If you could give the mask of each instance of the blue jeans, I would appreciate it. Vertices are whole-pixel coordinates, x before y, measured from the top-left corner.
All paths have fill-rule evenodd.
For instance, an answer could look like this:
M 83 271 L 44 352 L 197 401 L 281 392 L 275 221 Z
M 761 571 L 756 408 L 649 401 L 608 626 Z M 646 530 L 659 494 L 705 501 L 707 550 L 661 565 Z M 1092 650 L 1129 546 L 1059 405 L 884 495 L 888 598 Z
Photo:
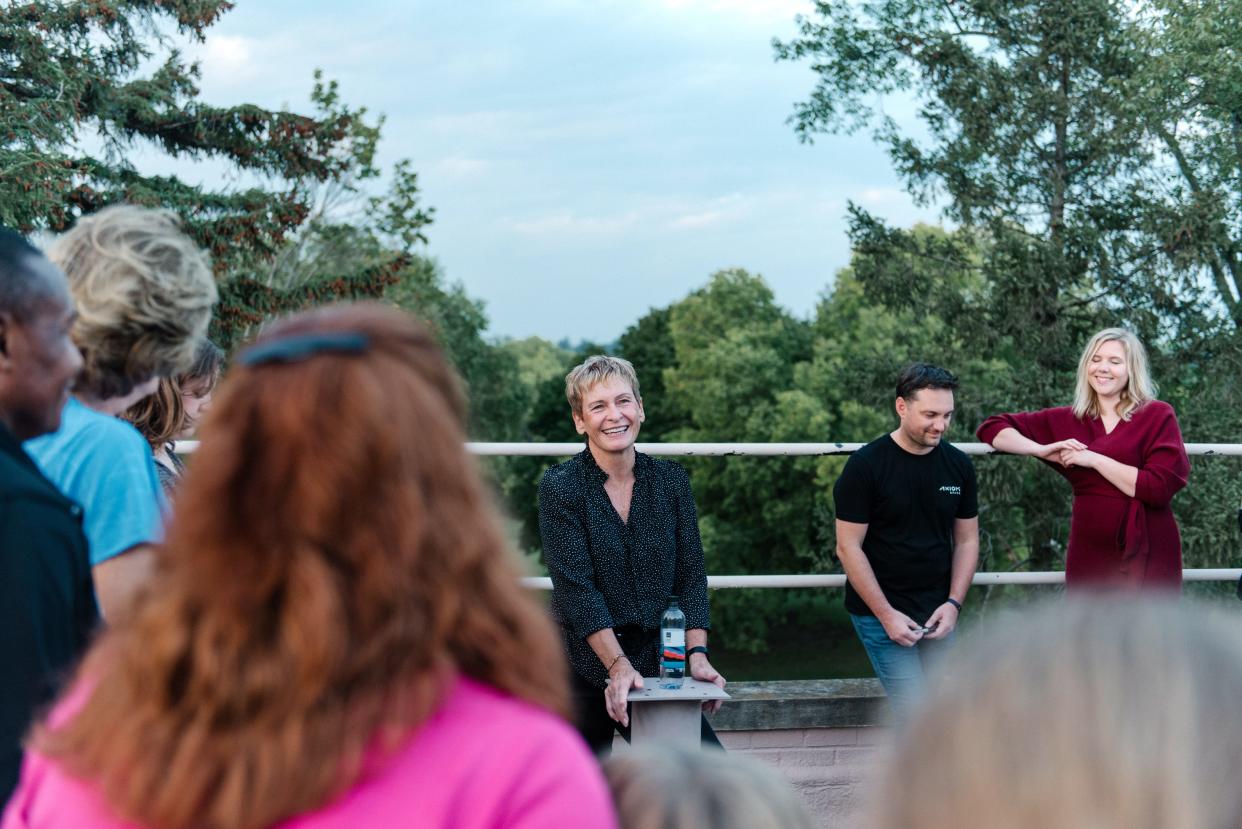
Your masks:
M 851 614 L 851 619 L 875 672 L 887 694 L 895 722 L 899 725 L 905 722 L 925 694 L 927 672 L 930 665 L 934 665 L 952 645 L 955 632 L 940 640 L 923 640 L 910 647 L 903 646 L 890 639 L 882 624 L 876 617 Z

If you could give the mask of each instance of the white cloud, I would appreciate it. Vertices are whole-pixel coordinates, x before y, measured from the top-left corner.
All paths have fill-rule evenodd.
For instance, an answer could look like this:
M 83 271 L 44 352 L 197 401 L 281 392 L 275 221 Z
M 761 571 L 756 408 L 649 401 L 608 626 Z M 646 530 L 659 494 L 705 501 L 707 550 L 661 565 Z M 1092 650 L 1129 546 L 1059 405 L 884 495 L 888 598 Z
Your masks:
M 256 67 L 253 57 L 257 50 L 255 40 L 245 36 L 220 34 L 209 37 L 195 56 L 200 60 L 204 78 L 219 83 L 235 82 L 255 77 Z
M 737 17 L 775 19 L 785 21 L 800 13 L 805 14 L 813 10 L 810 0 L 659 0 L 659 4 L 667 9 L 675 11 L 687 11 Z
M 740 218 L 745 208 L 745 203 L 741 194 L 734 193 L 723 197 L 713 199 L 705 205 L 682 212 L 670 221 L 669 227 L 678 230 L 703 228 L 723 223 Z
M 463 179 L 473 177 L 487 171 L 492 164 L 485 159 L 461 156 L 450 156 L 434 162 L 432 166 L 436 173 L 447 178 L 456 179 Z
M 750 199 L 738 193 L 707 199 L 697 200 L 657 193 L 630 196 L 631 209 L 611 215 L 597 215 L 569 210 L 531 218 L 501 220 L 502 227 L 522 235 L 531 237 L 563 235 L 566 239 L 603 238 L 623 232 L 631 234 L 659 234 L 665 231 L 694 231 L 737 222 L 746 216 L 753 206 Z
M 856 201 L 865 206 L 875 208 L 897 205 L 905 205 L 909 203 L 909 196 L 899 188 L 870 188 L 863 190 L 857 194 Z
M 698 213 L 689 214 L 679 217 L 672 222 L 670 226 L 675 229 L 693 229 L 705 227 L 719 223 L 727 218 L 727 214 L 722 211 L 713 211 L 709 210 Z
M 610 20 L 644 21 L 649 25 L 656 16 L 666 18 L 657 22 L 662 26 L 672 23 L 683 34 L 692 37 L 723 31 L 751 31 L 757 26 L 782 28 L 792 24 L 795 15 L 811 15 L 814 11 L 814 0 L 527 0 L 528 5 L 537 6 L 546 13 L 581 15 L 607 15 Z
M 517 233 L 530 236 L 560 235 L 571 236 L 597 236 L 615 233 L 632 227 L 637 223 L 639 215 L 636 211 L 614 216 L 584 216 L 571 213 L 562 213 L 525 220 L 503 220 L 503 224 Z

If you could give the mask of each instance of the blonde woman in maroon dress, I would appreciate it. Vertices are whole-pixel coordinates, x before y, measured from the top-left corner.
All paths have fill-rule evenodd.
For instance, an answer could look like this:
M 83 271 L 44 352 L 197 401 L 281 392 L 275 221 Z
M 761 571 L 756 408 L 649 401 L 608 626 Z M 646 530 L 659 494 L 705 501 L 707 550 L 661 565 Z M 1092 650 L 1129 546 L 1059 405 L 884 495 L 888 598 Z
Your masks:
M 1180 535 L 1169 502 L 1187 482 L 1189 465 L 1173 407 L 1156 399 L 1144 346 L 1130 331 L 1111 327 L 1092 336 L 1080 359 L 1073 405 L 1030 412 L 994 415 L 978 428 L 978 437 L 1002 452 L 1038 457 L 1069 480 L 1074 493 L 1065 580 L 1070 587 L 1128 586 L 1138 588 L 1180 589 L 1182 570 Z

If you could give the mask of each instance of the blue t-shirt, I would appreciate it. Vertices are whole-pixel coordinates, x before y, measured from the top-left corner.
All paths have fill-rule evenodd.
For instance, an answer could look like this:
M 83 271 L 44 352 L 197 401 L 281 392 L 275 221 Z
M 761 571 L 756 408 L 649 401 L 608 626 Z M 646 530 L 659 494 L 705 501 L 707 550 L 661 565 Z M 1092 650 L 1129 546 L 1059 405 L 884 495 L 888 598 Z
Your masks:
M 149 444 L 132 425 L 118 418 L 94 411 L 71 397 L 62 412 L 59 431 L 24 442 L 24 447 L 48 479 L 64 494 L 81 505 L 91 564 L 97 565 L 140 544 L 162 541 L 164 513 L 168 506 L 162 493 Z

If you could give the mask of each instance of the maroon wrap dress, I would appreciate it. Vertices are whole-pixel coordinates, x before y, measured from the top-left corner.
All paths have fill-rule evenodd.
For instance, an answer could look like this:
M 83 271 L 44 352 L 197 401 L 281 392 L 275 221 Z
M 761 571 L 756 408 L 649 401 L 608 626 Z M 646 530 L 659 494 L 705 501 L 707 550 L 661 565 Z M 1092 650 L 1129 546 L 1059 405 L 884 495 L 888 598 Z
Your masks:
M 1071 483 L 1074 495 L 1066 565 L 1066 582 L 1069 587 L 1096 587 L 1119 586 L 1178 589 L 1182 581 L 1181 535 L 1170 507 L 1171 497 L 1187 483 L 1189 465 L 1175 413 L 1169 404 L 1153 399 L 1132 412 L 1129 420 L 1120 420 L 1109 434 L 1098 418 L 1077 419 L 1068 406 L 1030 412 L 996 415 L 985 420 L 976 432 L 980 440 L 991 444 L 998 433 L 1008 426 L 1035 442 L 1046 444 L 1073 438 L 1082 442 L 1091 450 L 1138 469 L 1135 497 L 1129 498 L 1094 469 L 1048 464 Z

